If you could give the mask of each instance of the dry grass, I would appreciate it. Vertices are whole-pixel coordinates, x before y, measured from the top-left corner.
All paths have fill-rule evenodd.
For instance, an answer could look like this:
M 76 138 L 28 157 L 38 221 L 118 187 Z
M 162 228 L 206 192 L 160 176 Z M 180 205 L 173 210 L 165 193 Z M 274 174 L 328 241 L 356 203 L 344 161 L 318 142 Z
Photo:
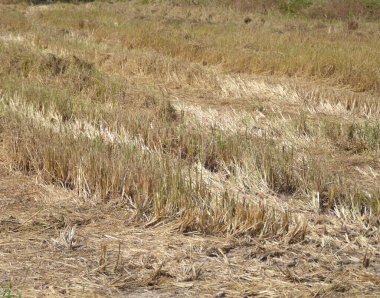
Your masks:
M 90 202 L 77 201 L 76 194 L 56 188 L 36 185 L 33 180 L 15 172 L 7 173 L 1 166 L 0 194 L 2 207 L 7 208 L 7 214 L 1 217 L 2 234 L 0 262 L 2 286 L 13 285 L 12 293 L 22 293 L 22 297 L 36 297 L 43 294 L 57 297 L 82 296 L 144 297 L 197 295 L 213 297 L 222 293 L 228 296 L 257 295 L 263 297 L 281 296 L 285 293 L 298 296 L 334 296 L 344 294 L 373 297 L 378 291 L 379 281 L 375 274 L 378 269 L 379 256 L 376 244 L 378 234 L 357 225 L 357 221 L 348 220 L 340 215 L 336 217 L 309 214 L 310 229 L 302 243 L 288 244 L 288 238 L 276 241 L 264 241 L 255 237 L 223 238 L 203 235 L 196 233 L 178 234 L 176 223 L 164 224 L 150 221 L 149 228 L 135 227 L 125 223 L 129 212 L 124 200 L 114 200 L 106 204 L 94 205 Z M 365 258 L 369 258 L 369 267 L 365 270 L 362 263 Z
M 260 18 L 248 25 L 244 24 L 242 16 L 222 13 L 222 8 L 216 9 L 214 13 L 206 14 L 201 8 L 190 9 L 170 8 L 168 15 L 164 15 L 163 9 L 156 5 L 153 14 L 142 6 L 130 22 L 124 15 L 120 17 L 112 13 L 112 9 L 105 8 L 101 16 L 97 17 L 96 21 L 88 21 L 94 17 L 94 10 L 73 9 L 73 14 L 65 14 L 60 10 L 53 10 L 41 19 L 49 27 L 58 20 L 57 26 L 62 26 L 74 30 L 82 30 L 96 40 L 107 40 L 113 44 L 128 48 L 148 48 L 186 61 L 221 66 L 224 71 L 242 73 L 257 73 L 304 77 L 315 79 L 327 79 L 335 84 L 349 86 L 358 91 L 369 91 L 378 93 L 380 80 L 377 66 L 380 62 L 377 50 L 371 50 L 379 48 L 379 29 L 376 23 L 365 23 L 362 30 L 353 32 L 343 23 L 324 24 L 318 21 L 309 21 L 288 18 L 278 23 L 278 16 L 266 16 L 263 23 Z M 356 42 L 366 43 L 366 47 L 355 47 Z M 171 14 L 175 14 L 177 19 L 174 23 Z M 361 61 L 360 65 L 354 61 Z M 128 11 L 128 7 L 122 8 Z
M 0 130 L 3 164 L 11 167 L 11 174 L 3 174 L 4 187 L 0 196 L 13 198 L 7 210 L 12 218 L 1 219 L 1 225 L 6 226 L 5 239 L 15 234 L 21 242 L 29 230 L 34 236 L 49 234 L 45 247 L 33 244 L 34 249 L 43 251 L 43 261 L 55 260 L 49 270 L 57 271 L 59 276 L 70 276 L 71 284 L 61 289 L 58 279 L 48 278 L 43 266 L 33 272 L 55 288 L 31 288 L 29 274 L 23 281 L 16 278 L 28 252 L 22 252 L 14 268 L 5 268 L 12 278 L 1 278 L 0 283 L 11 283 L 32 296 L 48 291 L 54 295 L 74 295 L 81 285 L 102 295 L 132 293 L 139 295 L 142 289 L 150 289 L 151 295 L 172 293 L 170 286 L 187 295 L 215 295 L 219 284 L 226 284 L 225 292 L 230 295 L 279 295 L 282 290 L 292 294 L 296 282 L 298 296 L 326 296 L 345 291 L 353 295 L 378 293 L 378 235 L 380 210 L 379 105 L 379 23 L 360 20 L 360 26 L 354 30 L 341 21 L 323 23 L 319 20 L 285 16 L 275 12 L 265 15 L 250 13 L 251 22 L 244 22 L 246 14 L 212 2 L 199 5 L 187 3 L 130 1 L 111 4 L 99 2 L 78 5 L 58 4 L 46 6 L 0 5 L 0 12 L 10 17 L 0 19 Z M 228 247 L 191 248 L 190 261 L 180 261 L 182 252 L 176 242 L 186 241 L 178 232 L 188 235 L 201 235 L 199 241 L 228 239 Z M 29 189 L 37 188 L 36 199 L 41 208 L 23 209 L 12 194 L 14 186 L 25 182 Z M 35 178 L 39 184 L 60 188 L 46 194 L 23 176 L 13 176 L 12 171 L 20 171 Z M 177 231 L 171 235 L 175 258 L 160 244 L 170 228 Z M 265 271 L 270 281 L 252 289 L 250 283 L 261 283 L 264 275 L 243 265 L 253 259 L 251 265 Z M 64 263 L 72 272 L 59 269 L 56 253 L 70 252 Z M 150 249 L 159 245 L 154 261 L 133 250 Z M 142 245 L 122 249 L 123 244 L 141 236 Z M 118 240 L 110 246 L 102 242 L 106 236 Z M 46 200 L 62 191 L 64 200 Z M 134 235 L 133 224 L 147 229 Z M 211 272 L 225 272 L 214 280 L 210 281 Z M 156 232 L 153 246 L 149 244 L 149 235 Z M 65 207 L 61 213 L 55 210 L 61 203 Z M 214 257 L 223 265 L 207 260 Z M 189 282 L 198 290 L 189 290 Z M 30 216 L 39 223 L 29 223 Z M 11 250 L 3 256 L 9 259 Z

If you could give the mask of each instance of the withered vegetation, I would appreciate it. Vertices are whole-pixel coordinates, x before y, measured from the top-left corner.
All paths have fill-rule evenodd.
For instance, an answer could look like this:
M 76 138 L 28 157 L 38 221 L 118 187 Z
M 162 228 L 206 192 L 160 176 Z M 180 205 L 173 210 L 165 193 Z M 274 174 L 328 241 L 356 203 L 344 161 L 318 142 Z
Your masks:
M 350 2 L 335 1 L 335 10 L 326 2 L 288 1 L 135 1 L 35 5 L 21 1 L 7 1 L 0 5 L 0 202 L 2 213 L 0 219 L 0 285 L 5 293 L 20 293 L 24 296 L 171 296 L 304 296 L 320 297 L 342 295 L 373 297 L 380 294 L 379 232 L 380 218 L 380 25 L 376 18 L 376 0 L 364 7 Z

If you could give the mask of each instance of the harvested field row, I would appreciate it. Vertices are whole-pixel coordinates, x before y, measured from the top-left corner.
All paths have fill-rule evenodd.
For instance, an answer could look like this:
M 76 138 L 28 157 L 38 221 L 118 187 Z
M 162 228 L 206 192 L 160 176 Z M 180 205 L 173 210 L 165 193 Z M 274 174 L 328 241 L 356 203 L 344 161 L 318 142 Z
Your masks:
M 277 13 L 255 14 L 250 22 L 245 22 L 246 13 L 213 2 L 194 4 L 165 1 L 122 1 L 116 3 L 94 2 L 77 5 L 57 3 L 49 5 L 0 4 L 0 35 L 0 205 L 4 211 L 0 218 L 0 287 L 5 295 L 38 296 L 155 296 L 266 297 L 277 296 L 320 297 L 342 295 L 375 297 L 380 293 L 379 227 L 380 223 L 380 134 L 378 22 L 362 19 L 358 30 L 348 30 L 342 20 L 325 22 Z

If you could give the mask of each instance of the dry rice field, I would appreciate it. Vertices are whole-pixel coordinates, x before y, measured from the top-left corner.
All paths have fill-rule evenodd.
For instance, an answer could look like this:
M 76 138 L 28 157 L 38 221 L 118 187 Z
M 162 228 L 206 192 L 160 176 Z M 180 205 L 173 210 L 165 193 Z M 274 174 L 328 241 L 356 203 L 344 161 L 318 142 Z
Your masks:
M 380 297 L 380 22 L 377 18 L 334 19 L 285 14 L 276 9 L 249 10 L 244 1 L 229 5 L 216 1 L 145 0 L 34 4 L 10 0 L 0 3 L 0 297 L 371 297 Z

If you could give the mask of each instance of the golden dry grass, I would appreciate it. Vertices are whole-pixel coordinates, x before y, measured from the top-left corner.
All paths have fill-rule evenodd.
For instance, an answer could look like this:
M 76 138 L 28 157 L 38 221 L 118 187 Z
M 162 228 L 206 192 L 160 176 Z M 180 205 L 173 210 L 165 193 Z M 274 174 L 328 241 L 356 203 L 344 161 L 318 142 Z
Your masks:
M 245 22 L 246 13 L 213 3 L 199 5 L 187 3 L 129 1 L 116 3 L 58 4 L 44 6 L 0 5 L 0 71 L 1 201 L 5 211 L 0 219 L 3 237 L 0 269 L 6 273 L 0 278 L 0 285 L 30 296 L 111 295 L 184 296 L 246 295 L 275 296 L 281 295 L 321 297 L 342 294 L 376 296 L 379 292 L 380 159 L 379 105 L 380 23 L 361 19 L 358 30 L 349 30 L 346 21 L 328 21 L 285 16 L 278 13 L 264 14 L 249 13 L 252 22 Z

